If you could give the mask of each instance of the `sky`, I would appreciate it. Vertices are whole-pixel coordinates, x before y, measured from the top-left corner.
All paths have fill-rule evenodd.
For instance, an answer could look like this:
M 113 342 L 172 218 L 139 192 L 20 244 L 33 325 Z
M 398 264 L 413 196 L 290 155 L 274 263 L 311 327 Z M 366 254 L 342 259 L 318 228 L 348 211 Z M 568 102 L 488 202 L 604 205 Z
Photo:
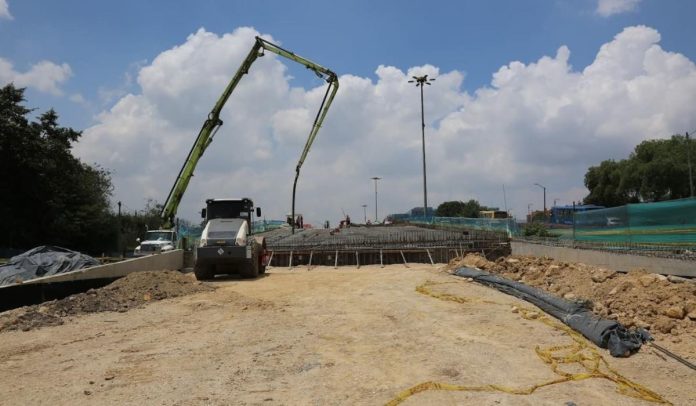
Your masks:
M 407 82 L 412 76 L 426 74 L 437 79 L 424 93 L 428 205 L 435 207 L 443 201 L 477 199 L 482 205 L 506 208 L 519 218 L 543 206 L 543 190 L 534 183 L 546 186 L 546 206 L 580 201 L 587 193 L 583 181 L 587 168 L 607 159 L 625 159 L 640 141 L 696 131 L 696 23 L 696 2 L 686 0 L 480 1 L 293 1 L 77 1 L 0 0 L 0 86 L 11 82 L 26 89 L 27 105 L 38 113 L 54 107 L 62 124 L 83 132 L 73 151 L 82 161 L 110 170 L 114 186 L 112 202 L 122 201 L 126 210 L 141 210 L 150 198 L 163 203 L 205 118 L 259 35 L 338 73 L 340 89 L 304 165 L 298 185 L 297 211 L 304 214 L 305 222 L 336 224 L 345 211 L 356 221 L 375 215 L 374 175 L 378 177 L 378 218 L 423 205 L 423 180 L 419 89 Z M 269 54 L 255 63 L 222 111 L 224 124 L 199 164 L 178 212 L 181 217 L 195 221 L 206 197 L 251 197 L 267 219 L 282 219 L 290 210 L 294 170 L 327 84 L 294 62 Z

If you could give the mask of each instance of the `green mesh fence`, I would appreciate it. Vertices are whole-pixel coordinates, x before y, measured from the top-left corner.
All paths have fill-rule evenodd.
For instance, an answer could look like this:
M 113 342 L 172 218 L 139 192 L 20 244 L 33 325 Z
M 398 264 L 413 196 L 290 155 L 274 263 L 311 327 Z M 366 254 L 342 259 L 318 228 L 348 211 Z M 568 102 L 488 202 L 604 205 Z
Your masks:
M 696 245 L 696 198 L 683 199 L 653 203 L 631 204 L 625 206 L 575 213 L 575 239 L 581 241 L 627 242 L 632 243 L 670 245 Z
M 513 218 L 501 219 L 479 218 L 449 217 L 439 217 L 433 216 L 429 217 L 417 216 L 412 216 L 404 220 L 410 223 L 420 224 L 438 225 L 460 227 L 466 229 L 474 229 L 478 230 L 504 232 L 509 236 L 518 234 L 518 229 L 517 224 Z
M 287 222 L 280 220 L 263 220 L 259 221 L 252 222 L 252 233 L 254 234 L 268 231 L 279 228 L 285 225 Z

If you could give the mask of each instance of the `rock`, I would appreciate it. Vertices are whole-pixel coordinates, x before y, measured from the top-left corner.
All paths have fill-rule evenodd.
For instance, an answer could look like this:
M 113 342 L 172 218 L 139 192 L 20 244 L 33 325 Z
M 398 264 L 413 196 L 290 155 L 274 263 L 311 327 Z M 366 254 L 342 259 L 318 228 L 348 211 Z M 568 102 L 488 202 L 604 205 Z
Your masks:
M 519 312 L 519 308 L 516 306 L 512 306 L 511 311 L 513 313 L 517 313 Z
M 108 380 L 112 380 L 116 377 L 114 376 L 116 375 L 110 374 L 106 376 L 105 377 L 104 379 L 108 381 Z
M 671 306 L 663 311 L 663 314 L 671 318 L 676 319 L 683 319 L 685 315 L 684 307 L 680 306 Z
M 649 274 L 648 275 L 644 275 L 639 278 L 640 284 L 644 287 L 648 287 L 656 281 L 656 279 L 655 275 Z
M 537 312 L 533 311 L 526 313 L 527 318 L 531 319 L 535 319 L 539 318 L 540 314 Z
M 568 300 L 572 300 L 576 298 L 576 295 L 572 293 L 566 293 L 563 297 L 563 298 Z
M 615 287 L 607 294 L 610 295 L 615 295 L 618 291 L 618 287 L 619 286 Z
M 92 392 L 88 390 L 84 390 L 83 394 L 84 393 L 86 395 L 91 395 L 92 393 Z
M 512 258 L 508 258 L 506 262 L 512 264 L 520 262 L 518 259 Z
M 685 282 L 692 283 L 696 283 L 696 278 L 686 278 L 673 275 L 670 275 L 666 277 L 670 281 L 674 283 L 681 283 Z
M 693 310 L 687 314 L 687 317 L 692 320 L 696 320 L 696 310 Z
M 605 270 L 603 269 L 599 269 L 595 272 L 591 276 L 592 281 L 598 283 L 602 283 L 606 281 L 606 280 L 615 276 L 616 275 L 616 271 Z
M 553 264 L 555 265 L 549 265 L 548 268 L 550 270 L 556 269 L 560 269 L 560 266 Z
M 660 274 L 655 274 L 656 279 L 660 281 L 666 281 L 668 280 L 667 276 Z
M 654 323 L 653 327 L 659 332 L 666 334 L 668 334 L 675 328 L 676 324 L 674 320 L 666 318 L 660 318 Z
M 685 282 L 685 278 L 677 277 L 679 276 L 670 275 L 666 277 L 670 282 L 675 283 L 681 283 Z
M 633 324 L 637 327 L 641 328 L 648 329 L 650 328 L 650 324 L 642 320 L 637 317 L 634 317 L 633 322 Z
M 681 341 L 682 340 L 678 337 L 673 337 L 671 341 L 674 343 L 680 343 Z

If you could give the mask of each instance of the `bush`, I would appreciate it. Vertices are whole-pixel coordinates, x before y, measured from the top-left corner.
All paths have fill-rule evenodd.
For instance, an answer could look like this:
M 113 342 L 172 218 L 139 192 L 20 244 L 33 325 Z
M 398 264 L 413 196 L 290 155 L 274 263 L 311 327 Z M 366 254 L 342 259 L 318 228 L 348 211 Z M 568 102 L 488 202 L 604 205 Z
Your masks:
M 545 224 L 538 222 L 527 223 L 523 230 L 524 236 L 552 237 L 555 237 L 556 235 L 549 232 Z

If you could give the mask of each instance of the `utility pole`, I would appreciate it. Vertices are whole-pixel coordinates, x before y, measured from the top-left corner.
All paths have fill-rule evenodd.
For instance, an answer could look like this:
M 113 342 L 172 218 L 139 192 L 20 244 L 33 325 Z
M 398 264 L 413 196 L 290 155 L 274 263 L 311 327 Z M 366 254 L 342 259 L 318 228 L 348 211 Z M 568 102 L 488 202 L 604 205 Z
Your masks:
M 544 223 L 546 220 L 546 187 L 538 183 L 534 183 L 534 185 L 541 187 L 543 190 L 543 215 Z
M 364 224 L 367 224 L 366 209 L 367 205 L 365 204 L 362 205 L 362 206 L 364 210 Z
M 118 217 L 119 229 L 117 243 L 117 249 L 120 253 L 121 251 L 122 258 L 125 258 L 125 248 L 124 246 L 122 250 L 123 228 L 121 216 L 121 209 L 122 203 L 123 202 L 119 201 L 117 202 L 118 208 Z
M 430 81 L 431 82 L 435 80 L 434 78 L 428 79 L 428 75 L 418 77 L 413 75 L 413 80 L 409 80 L 408 83 L 414 83 L 415 81 L 417 87 L 420 87 L 421 99 L 421 107 L 422 129 L 422 147 L 423 169 L 423 178 L 424 200 L 424 217 L 428 218 L 427 217 L 427 185 L 426 166 L 425 145 L 424 132 L 425 128 L 424 117 L 424 94 L 423 89 L 425 84 L 431 85 Z
M 694 197 L 693 185 L 692 176 L 692 170 L 690 156 L 690 141 L 689 134 L 690 133 L 686 132 L 686 142 L 687 156 L 689 175 L 689 177 L 690 197 Z
M 378 194 L 377 189 L 377 181 L 383 179 L 380 177 L 373 177 L 370 179 L 374 180 L 375 190 L 375 223 L 378 223 L 378 202 L 377 198 Z

